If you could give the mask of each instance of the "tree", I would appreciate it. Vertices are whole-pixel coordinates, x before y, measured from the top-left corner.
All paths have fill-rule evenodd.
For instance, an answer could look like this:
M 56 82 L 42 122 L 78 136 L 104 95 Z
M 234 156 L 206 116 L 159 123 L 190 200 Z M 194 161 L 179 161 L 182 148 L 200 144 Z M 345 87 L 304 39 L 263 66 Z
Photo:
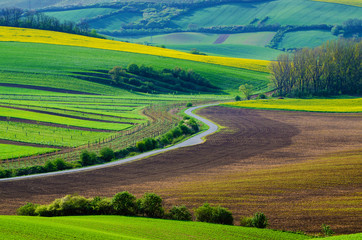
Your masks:
M 128 192 L 127 191 L 123 191 L 114 195 L 111 202 L 112 205 L 117 214 L 122 215 L 128 216 L 132 216 L 136 214 L 137 210 L 136 201 L 136 197 Z
M 181 205 L 183 206 L 173 206 L 171 210 L 170 209 L 169 217 L 174 220 L 190 221 L 192 220 L 192 216 L 190 212 L 186 207 L 187 206 Z
M 100 157 L 103 161 L 108 162 L 115 158 L 115 154 L 113 150 L 112 149 L 108 147 L 105 147 L 101 149 L 100 153 Z
M 266 228 L 268 224 L 268 220 L 264 213 L 258 212 L 257 212 L 252 219 L 252 226 L 258 228 Z
M 146 193 L 143 197 L 140 202 L 140 209 L 141 207 L 143 213 L 148 217 L 155 218 L 160 218 L 164 216 L 164 209 L 162 206 L 162 198 L 154 193 Z
M 240 90 L 244 95 L 246 99 L 250 100 L 253 90 L 253 85 L 245 84 L 243 86 L 242 84 L 239 88 L 239 92 Z

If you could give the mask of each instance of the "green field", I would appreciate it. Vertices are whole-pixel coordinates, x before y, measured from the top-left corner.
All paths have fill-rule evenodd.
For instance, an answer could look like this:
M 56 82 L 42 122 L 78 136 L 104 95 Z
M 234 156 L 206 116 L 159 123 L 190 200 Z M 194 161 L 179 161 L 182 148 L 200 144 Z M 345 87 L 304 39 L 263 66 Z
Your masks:
M 263 19 L 268 16 L 270 19 L 265 23 L 270 24 L 278 23 L 282 25 L 301 25 L 324 24 L 339 24 L 351 18 L 360 18 L 361 14 L 361 8 L 347 5 L 338 5 L 338 7 L 334 4 L 304 0 L 277 0 L 275 1 L 269 1 L 258 3 L 245 3 L 225 4 L 193 11 L 174 20 L 173 23 L 177 26 L 187 29 L 187 26 L 191 23 L 195 24 L 199 27 L 206 27 L 228 25 L 245 25 L 250 23 L 254 18 Z
M 46 15 L 54 17 L 60 20 L 61 21 L 69 21 L 78 22 L 82 20 L 80 19 L 94 17 L 98 15 L 103 15 L 108 14 L 115 11 L 115 9 L 109 8 L 87 8 L 83 9 L 73 10 L 64 11 L 60 11 L 44 12 Z
M 44 153 L 57 151 L 59 149 L 53 148 L 45 148 L 26 146 L 21 146 L 6 144 L 0 144 L 0 160 L 2 159 L 6 159 L 31 155 Z
M 299 111 L 322 112 L 362 112 L 362 98 L 349 98 L 347 99 L 281 99 L 259 100 L 244 101 L 222 104 L 225 106 L 246 108 L 261 109 L 280 110 Z
M 327 41 L 335 40 L 339 37 L 332 35 L 330 31 L 299 31 L 297 32 L 292 32 L 286 33 L 283 37 L 282 41 L 278 44 L 278 48 L 280 49 L 299 48 L 303 48 L 307 47 L 312 48 L 322 45 L 323 43 Z
M 188 222 L 135 217 L 111 216 L 94 216 L 72 217 L 54 217 L 50 218 L 36 217 L 12 216 L 0 216 L 0 226 L 1 234 L 0 239 L 13 240 L 25 240 L 60 239 L 137 239 L 176 239 L 216 239 L 225 240 L 229 239 L 256 240 L 286 240 L 311 239 L 311 236 L 272 230 L 252 228 L 195 222 Z M 359 239 L 362 234 L 354 234 L 350 235 L 344 235 L 328 238 L 317 238 L 320 239 L 333 239 L 337 240 L 354 239 Z
M 93 22 L 90 24 L 92 28 L 106 30 L 111 31 L 115 31 L 120 29 L 122 25 L 142 19 L 142 14 L 140 13 L 132 13 L 124 12 L 107 17 L 106 17 Z
M 265 240 L 270 239 L 291 239 L 295 240 L 300 239 L 306 239 L 310 238 L 307 236 L 270 230 L 213 224 L 164 220 L 144 218 L 113 216 L 62 217 L 45 218 L 37 217 L 0 216 L 0 226 L 1 234 L 0 239 L 28 239 L 26 240 L 35 239 L 39 240 L 44 239 L 137 239 L 256 239 L 261 239 Z

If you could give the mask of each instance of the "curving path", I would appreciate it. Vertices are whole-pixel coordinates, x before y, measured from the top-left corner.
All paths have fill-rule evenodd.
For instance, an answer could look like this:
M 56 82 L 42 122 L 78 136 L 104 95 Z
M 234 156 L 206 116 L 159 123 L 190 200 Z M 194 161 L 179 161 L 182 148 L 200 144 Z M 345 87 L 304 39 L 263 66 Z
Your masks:
M 11 181 L 16 180 L 33 178 L 46 176 L 50 176 L 62 174 L 78 172 L 104 168 L 107 167 L 126 163 L 137 160 L 157 154 L 171 150 L 177 149 L 178 148 L 196 145 L 201 143 L 204 141 L 203 138 L 217 131 L 218 130 L 218 126 L 210 121 L 197 115 L 191 112 L 197 109 L 217 105 L 219 104 L 209 104 L 207 105 L 196 106 L 186 110 L 185 113 L 190 116 L 206 124 L 209 128 L 208 130 L 194 136 L 182 142 L 167 148 L 159 149 L 143 153 L 136 156 L 131 157 L 127 158 L 121 160 L 113 161 L 109 163 L 81 168 L 62 171 L 54 172 L 39 174 L 24 176 L 10 178 L 6 178 L 0 179 L 0 182 L 7 181 Z

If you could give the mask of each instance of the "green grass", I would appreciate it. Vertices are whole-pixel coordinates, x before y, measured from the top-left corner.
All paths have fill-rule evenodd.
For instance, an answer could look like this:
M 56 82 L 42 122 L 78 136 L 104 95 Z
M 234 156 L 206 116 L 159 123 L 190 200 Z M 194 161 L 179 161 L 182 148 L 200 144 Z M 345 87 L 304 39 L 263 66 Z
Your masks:
M 266 60 L 273 60 L 277 59 L 277 56 L 282 52 L 270 48 L 254 46 L 247 45 L 225 44 L 212 44 L 208 45 L 205 44 L 201 45 L 167 45 L 166 47 L 177 50 L 186 52 L 190 52 L 191 49 L 196 48 L 201 52 L 210 55 L 220 56 L 233 57 L 253 59 Z
M 277 239 L 281 240 L 286 239 L 291 239 L 295 240 L 302 239 L 308 239 L 308 236 L 265 229 L 247 228 L 235 226 L 229 226 L 196 222 L 186 222 L 170 220 L 165 220 L 145 218 L 113 216 L 95 216 L 73 217 L 57 217 L 49 218 L 33 217 L 11 216 L 0 216 L 0 228 L 1 234 L 0 239 L 15 239 L 19 240 L 24 239 L 28 240 L 33 239 L 39 240 L 44 239 L 103 239 L 170 239 L 174 240 L 183 239 L 246 239 L 259 240 Z
M 226 4 L 197 10 L 180 17 L 173 21 L 175 25 L 186 29 L 189 24 L 192 23 L 196 24 L 200 27 L 205 27 L 227 25 L 243 25 L 248 24 L 255 18 L 263 19 L 268 16 L 270 18 L 267 22 L 267 24 L 271 24 L 278 23 L 284 25 L 290 24 L 295 25 L 328 24 L 339 24 L 351 18 L 360 18 L 361 14 L 361 8 L 352 6 L 331 4 L 322 2 L 317 2 L 305 0 L 277 0 L 258 3 L 252 3 Z
M 44 153 L 53 152 L 57 150 L 56 148 L 46 148 L 36 147 L 26 146 L 22 146 L 7 144 L 0 144 L 0 159 L 7 159 L 17 157 L 30 156 L 28 155 L 40 154 Z
M 332 35 L 330 31 L 299 31 L 297 32 L 290 32 L 285 34 L 282 40 L 278 45 L 279 50 L 280 49 L 285 48 L 285 49 L 292 48 L 302 48 L 306 47 L 313 48 L 321 45 L 325 42 L 328 41 L 335 40 L 339 37 Z
M 104 15 L 115 11 L 117 9 L 107 8 L 87 8 L 85 9 L 72 10 L 64 11 L 44 12 L 44 14 L 54 17 L 60 20 L 61 21 L 67 21 L 80 22 L 81 19 L 94 17 L 100 15 Z
M 260 109 L 281 110 L 299 111 L 322 112 L 362 112 L 362 98 L 353 98 L 349 99 L 281 99 L 259 100 L 243 101 L 223 104 L 223 106 L 247 108 Z
M 118 31 L 121 27 L 122 25 L 140 20 L 142 19 L 142 14 L 140 13 L 120 12 L 122 13 L 117 14 L 107 17 L 91 22 L 90 26 L 93 28 L 111 31 Z
M 44 44 L 24 43 L 0 42 L 0 46 L 2 57 L 0 60 L 0 68 L 3 70 L 0 72 L 1 82 L 10 82 L 20 84 L 24 84 L 55 87 L 101 94 L 118 95 L 131 95 L 123 90 L 109 86 L 73 78 L 73 72 L 88 72 L 92 70 L 111 70 L 115 65 L 126 66 L 131 63 L 144 64 L 148 66 L 152 66 L 157 69 L 169 68 L 173 69 L 177 66 L 186 69 L 191 69 L 207 78 L 213 84 L 227 91 L 235 91 L 242 83 L 250 83 L 259 88 L 265 88 L 269 82 L 267 73 L 258 72 L 247 70 L 204 63 L 155 56 L 105 50 L 85 48 Z

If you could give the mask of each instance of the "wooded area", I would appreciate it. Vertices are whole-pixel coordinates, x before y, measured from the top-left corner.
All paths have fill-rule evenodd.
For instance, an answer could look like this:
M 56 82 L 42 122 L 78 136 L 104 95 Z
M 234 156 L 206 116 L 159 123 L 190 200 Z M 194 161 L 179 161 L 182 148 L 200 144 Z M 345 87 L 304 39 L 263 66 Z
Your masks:
M 351 40 L 339 39 L 339 40 L 324 43 L 322 46 L 312 49 L 303 49 L 291 54 L 287 53 L 278 56 L 278 60 L 270 64 L 271 78 L 272 82 L 276 89 L 278 95 L 283 96 L 290 95 L 290 96 L 323 95 L 350 94 L 360 94 L 362 90 L 361 61 L 362 51 L 362 41 L 357 39 Z

